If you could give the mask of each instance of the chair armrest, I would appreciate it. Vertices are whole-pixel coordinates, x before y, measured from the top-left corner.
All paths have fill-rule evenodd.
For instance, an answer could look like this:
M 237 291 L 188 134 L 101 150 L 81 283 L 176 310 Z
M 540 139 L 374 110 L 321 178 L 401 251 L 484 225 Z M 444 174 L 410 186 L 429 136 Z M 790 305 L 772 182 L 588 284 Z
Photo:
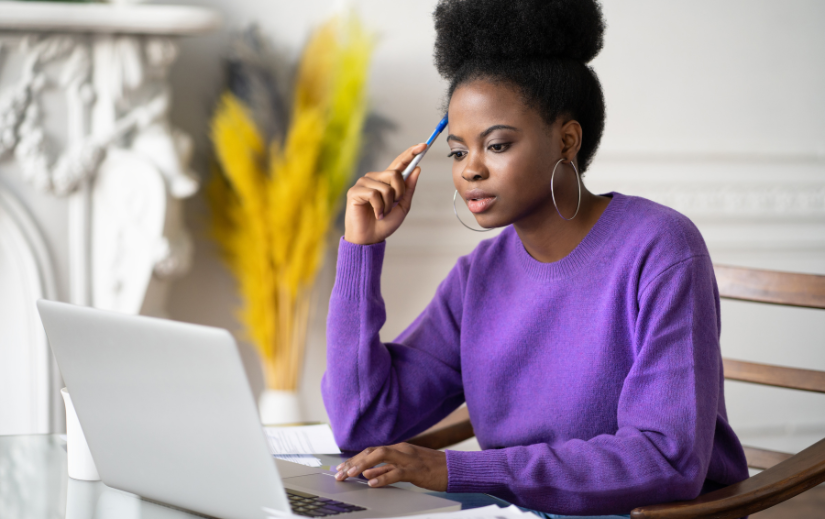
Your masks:
M 631 519 L 700 519 L 704 518 L 725 519 L 735 519 L 763 510 L 797 495 L 825 481 L 825 438 L 792 457 L 746 480 L 688 501 L 654 505 L 636 508 L 631 513 Z
M 466 407 L 461 407 L 449 415 L 443 420 L 417 436 L 409 440 L 408 443 L 419 446 L 435 449 L 442 449 L 458 443 L 474 436 L 474 432 L 469 418 L 469 414 Z

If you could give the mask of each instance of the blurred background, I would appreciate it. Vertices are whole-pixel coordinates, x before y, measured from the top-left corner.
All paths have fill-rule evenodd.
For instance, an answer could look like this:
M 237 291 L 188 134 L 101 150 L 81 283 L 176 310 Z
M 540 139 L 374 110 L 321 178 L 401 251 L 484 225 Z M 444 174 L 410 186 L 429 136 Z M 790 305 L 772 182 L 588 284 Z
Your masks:
M 603 2 L 607 28 L 604 50 L 592 63 L 602 82 L 607 104 L 607 124 L 602 144 L 584 180 L 591 190 L 643 196 L 673 207 L 689 216 L 700 227 L 716 263 L 825 274 L 825 4 L 814 0 L 681 0 L 675 1 L 629 0 Z M 181 38 L 177 60 L 169 71 L 171 123 L 193 137 L 194 147 L 190 168 L 205 180 L 209 173 L 209 120 L 224 85 L 224 62 L 232 35 L 255 23 L 274 48 L 296 60 L 312 29 L 343 7 L 339 2 L 324 0 L 283 1 L 279 0 L 176 0 L 172 3 L 214 8 L 224 18 L 221 28 L 208 34 Z M 369 79 L 371 109 L 393 123 L 375 167 L 382 168 L 403 149 L 426 139 L 441 117 L 446 85 L 432 66 L 434 0 L 359 0 L 348 3 L 378 37 Z M 466 230 L 453 218 L 449 152 L 442 138 L 426 157 L 411 216 L 388 243 L 382 282 L 388 317 L 381 338 L 392 341 L 424 308 L 456 259 L 495 233 L 480 235 Z M 744 303 L 724 302 L 722 350 L 726 357 L 825 371 L 825 320 L 813 310 L 758 307 Z M 207 233 L 209 210 L 202 190 L 183 202 L 183 219 L 193 238 L 192 268 L 167 286 L 165 310 L 172 319 L 240 330 L 235 316 L 239 301 L 235 282 L 219 259 L 217 248 Z M 730 421 L 744 443 L 793 453 L 825 436 L 825 400 L 821 396 L 728 382 L 726 388 Z M 299 396 L 305 420 L 326 421 L 319 385 L 325 368 L 325 310 L 334 279 L 335 253 L 340 232 L 335 231 L 316 285 Z M 0 160 L 0 182 L 53 223 L 39 222 L 48 242 L 63 243 L 58 221 L 67 208 L 35 201 L 10 160 Z M 255 349 L 241 342 L 245 365 L 255 393 L 263 391 L 263 376 Z M 64 258 L 54 252 L 57 296 L 65 299 L 68 284 Z

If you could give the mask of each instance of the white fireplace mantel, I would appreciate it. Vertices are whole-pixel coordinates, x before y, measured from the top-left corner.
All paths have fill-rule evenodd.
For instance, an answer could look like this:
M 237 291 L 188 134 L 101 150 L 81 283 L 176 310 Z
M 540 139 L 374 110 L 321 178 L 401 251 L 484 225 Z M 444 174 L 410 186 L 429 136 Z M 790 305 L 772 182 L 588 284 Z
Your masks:
M 182 202 L 199 188 L 198 177 L 189 170 L 193 139 L 170 124 L 168 116 L 172 99 L 167 73 L 177 56 L 176 37 L 209 32 L 220 24 L 220 16 L 212 10 L 187 6 L 119 4 L 81 4 L 0 1 L 0 283 L 0 434 L 43 432 L 61 430 L 60 382 L 33 302 L 42 297 L 124 312 L 162 315 L 167 280 L 188 270 L 192 243 L 182 221 Z
M 30 31 L 110 33 L 172 35 L 178 36 L 204 33 L 218 28 L 221 21 L 220 17 L 215 11 L 198 7 L 165 5 L 117 4 L 80 4 L 49 2 L 20 2 L 0 1 L 0 30 Z

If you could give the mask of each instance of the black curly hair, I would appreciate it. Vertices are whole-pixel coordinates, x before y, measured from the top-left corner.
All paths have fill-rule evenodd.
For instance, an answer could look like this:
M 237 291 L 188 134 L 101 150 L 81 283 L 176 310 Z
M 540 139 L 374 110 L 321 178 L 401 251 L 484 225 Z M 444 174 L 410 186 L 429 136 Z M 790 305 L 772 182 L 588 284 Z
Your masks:
M 582 144 L 578 155 L 579 171 L 584 172 L 592 160 L 603 133 L 605 118 L 605 105 L 600 83 L 594 71 L 587 64 L 601 51 L 605 26 L 599 4 L 594 0 L 440 0 L 434 12 L 436 35 L 434 55 L 436 67 L 441 75 L 450 82 L 448 100 L 460 84 L 479 79 L 512 84 L 519 90 L 527 105 L 536 107 L 547 124 L 552 125 L 562 114 L 579 122 L 582 128 Z

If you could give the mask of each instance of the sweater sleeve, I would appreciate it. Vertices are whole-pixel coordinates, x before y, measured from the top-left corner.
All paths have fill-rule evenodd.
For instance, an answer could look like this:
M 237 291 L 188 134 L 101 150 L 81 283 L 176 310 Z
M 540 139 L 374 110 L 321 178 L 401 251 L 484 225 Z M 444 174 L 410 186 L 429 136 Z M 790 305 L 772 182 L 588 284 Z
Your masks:
M 464 402 L 459 353 L 459 325 L 461 317 L 462 276 L 459 268 L 455 268 L 440 285 L 434 298 L 425 310 L 394 343 L 382 343 L 378 335 L 387 317 L 380 291 L 380 281 L 385 243 L 363 246 L 348 243 L 342 238 L 339 247 L 336 280 L 330 300 L 327 328 L 327 368 L 322 381 L 322 394 L 337 443 L 343 450 L 356 451 L 371 446 L 391 444 L 406 440 L 433 425 Z
M 483 492 L 493 494 L 525 507 L 565 514 L 627 513 L 636 506 L 695 498 L 701 491 L 710 463 L 719 398 L 721 371 L 719 336 L 718 294 L 710 258 L 702 254 L 671 265 L 639 290 L 635 337 L 635 359 L 621 391 L 617 413 L 618 430 L 612 435 L 603 434 L 587 440 L 570 440 L 557 445 L 537 444 L 476 452 L 447 452 L 449 492 Z

